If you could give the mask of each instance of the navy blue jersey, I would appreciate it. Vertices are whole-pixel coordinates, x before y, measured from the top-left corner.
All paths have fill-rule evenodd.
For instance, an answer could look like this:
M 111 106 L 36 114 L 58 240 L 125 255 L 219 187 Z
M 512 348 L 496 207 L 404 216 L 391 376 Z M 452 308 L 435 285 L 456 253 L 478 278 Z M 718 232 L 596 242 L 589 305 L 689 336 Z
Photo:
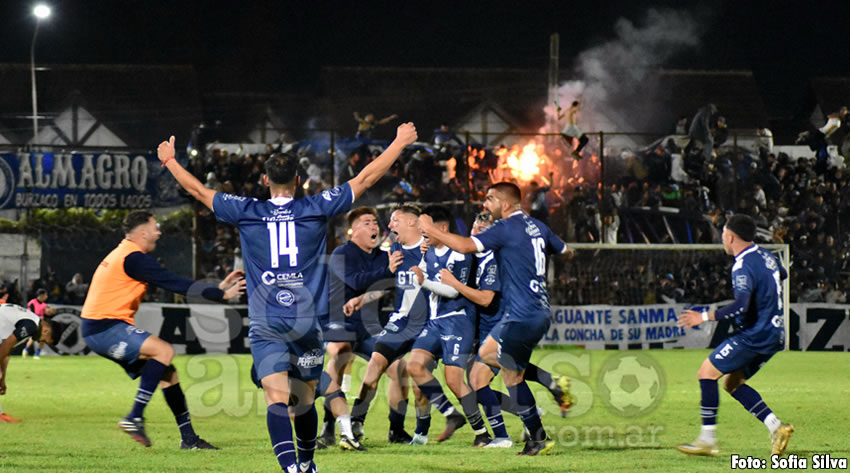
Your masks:
M 743 340 L 756 350 L 762 349 L 772 351 L 779 345 L 784 344 L 783 294 L 781 281 L 787 277 L 787 273 L 774 255 L 769 251 L 754 245 L 736 255 L 732 271 L 732 283 L 736 301 L 746 297 L 750 301 L 748 307 L 731 314 L 734 324 Z
M 494 291 L 494 297 L 490 304 L 486 307 L 477 306 L 479 316 L 487 318 L 501 318 L 500 308 L 501 298 L 501 284 L 498 271 L 499 267 L 497 262 L 495 253 L 491 250 L 483 253 L 476 253 L 477 264 L 475 270 L 474 287 L 482 291 L 487 290 Z
M 354 243 L 350 241 L 332 251 L 330 259 L 330 273 L 329 277 L 330 293 L 330 312 L 341 314 L 343 305 L 349 300 L 363 294 L 374 284 L 382 279 L 394 277 L 389 270 L 389 260 L 387 252 L 375 248 L 370 254 L 364 251 Z M 353 322 L 360 320 L 360 311 L 358 310 L 351 315 L 349 320 Z
M 420 267 L 425 273 L 427 280 L 441 283 L 440 270 L 445 268 L 449 270 L 460 283 L 466 285 L 469 279 L 472 259 L 470 255 L 466 255 L 452 250 L 445 246 L 439 249 L 432 245 L 425 254 Z M 440 296 L 432 292 L 429 299 L 430 311 L 430 318 L 434 319 L 458 315 L 466 315 L 470 304 L 468 300 L 459 295 L 454 298 Z
M 300 199 L 278 198 L 265 201 L 219 193 L 214 195 L 213 206 L 217 219 L 235 225 L 239 229 L 247 282 L 247 293 L 249 301 L 249 314 L 253 323 L 270 318 L 318 317 L 328 314 L 328 300 L 326 228 L 328 218 L 349 210 L 354 198 L 350 185 L 347 183 L 319 194 Z
M 397 242 L 391 244 L 390 255 L 396 251 L 403 251 L 403 261 L 396 271 L 395 276 L 395 301 L 394 310 L 390 317 L 389 322 L 399 327 L 407 326 L 408 320 L 422 321 L 426 319 L 428 315 L 427 291 L 416 284 L 416 275 L 410 268 L 418 266 L 422 259 L 422 254 L 420 249 L 421 239 L 415 245 L 404 246 Z
M 498 220 L 490 227 L 473 238 L 479 251 L 495 250 L 501 280 L 504 310 L 505 319 L 523 321 L 550 317 L 550 305 L 546 285 L 546 266 L 548 252 L 560 253 L 566 250 L 566 244 L 541 222 L 518 211 L 508 217 Z

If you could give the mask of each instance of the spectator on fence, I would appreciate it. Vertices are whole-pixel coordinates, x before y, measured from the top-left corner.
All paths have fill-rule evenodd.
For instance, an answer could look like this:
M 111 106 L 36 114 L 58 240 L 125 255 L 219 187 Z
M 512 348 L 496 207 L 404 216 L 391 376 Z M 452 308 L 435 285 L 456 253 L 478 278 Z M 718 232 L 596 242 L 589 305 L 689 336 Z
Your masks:
M 378 125 L 382 125 L 398 118 L 398 115 L 394 114 L 376 121 L 375 115 L 369 112 L 365 117 L 361 117 L 356 110 L 353 114 L 355 119 L 358 123 L 358 127 L 355 136 L 357 138 L 371 139 L 372 132 Z

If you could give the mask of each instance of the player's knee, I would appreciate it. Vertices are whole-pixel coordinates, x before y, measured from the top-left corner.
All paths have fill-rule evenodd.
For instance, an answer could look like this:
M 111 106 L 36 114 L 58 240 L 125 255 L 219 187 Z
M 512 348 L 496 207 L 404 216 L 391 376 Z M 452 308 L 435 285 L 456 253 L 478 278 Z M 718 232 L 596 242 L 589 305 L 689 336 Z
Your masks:
M 745 381 L 743 378 L 733 375 L 725 377 L 723 385 L 724 390 L 730 394 L 733 394 L 739 387 L 745 383 Z
M 421 361 L 417 360 L 412 360 L 406 364 L 407 371 L 410 375 L 414 377 L 418 377 L 422 376 L 426 374 L 426 370 L 424 365 Z
M 172 345 L 164 341 L 160 341 L 156 348 L 156 352 L 153 357 L 155 359 L 166 365 L 170 365 L 175 355 L 175 351 Z
M 172 384 L 176 384 L 178 382 L 177 371 L 173 365 L 169 365 L 163 373 L 161 380 Z

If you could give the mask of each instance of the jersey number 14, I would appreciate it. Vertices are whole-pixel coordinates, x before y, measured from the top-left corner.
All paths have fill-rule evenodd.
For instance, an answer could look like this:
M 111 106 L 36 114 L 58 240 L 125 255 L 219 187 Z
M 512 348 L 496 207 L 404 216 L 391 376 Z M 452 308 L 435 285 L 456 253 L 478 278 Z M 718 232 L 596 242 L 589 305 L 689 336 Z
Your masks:
M 271 257 L 271 268 L 278 268 L 280 256 L 289 256 L 289 267 L 296 267 L 298 263 L 298 250 L 295 233 L 295 222 L 289 222 L 267 223 L 267 227 L 269 232 L 269 241 Z

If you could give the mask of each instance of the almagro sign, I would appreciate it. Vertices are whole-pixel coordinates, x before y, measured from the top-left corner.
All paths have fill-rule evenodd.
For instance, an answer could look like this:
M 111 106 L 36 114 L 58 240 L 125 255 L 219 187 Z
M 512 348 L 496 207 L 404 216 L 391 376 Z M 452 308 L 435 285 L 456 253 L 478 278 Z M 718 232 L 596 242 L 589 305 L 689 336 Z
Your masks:
M 179 204 L 181 200 L 174 187 L 172 178 L 160 168 L 158 159 L 152 154 L 92 153 L 77 153 L 61 154 L 32 153 L 0 154 L 0 208 L 64 208 L 75 207 L 98 208 L 122 208 L 127 209 L 169 206 Z

